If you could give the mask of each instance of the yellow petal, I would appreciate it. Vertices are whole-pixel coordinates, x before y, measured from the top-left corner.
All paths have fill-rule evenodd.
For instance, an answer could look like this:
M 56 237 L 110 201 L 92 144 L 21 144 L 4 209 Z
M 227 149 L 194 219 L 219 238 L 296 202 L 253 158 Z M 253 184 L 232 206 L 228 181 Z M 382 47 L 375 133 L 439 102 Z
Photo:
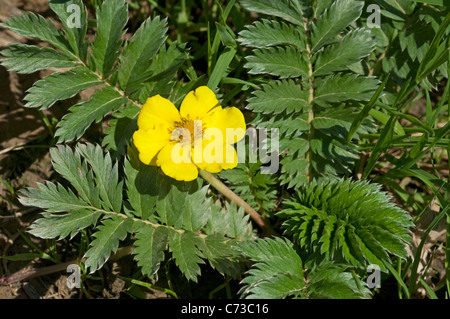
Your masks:
M 225 149 L 224 156 L 224 163 L 221 165 L 222 169 L 230 169 L 235 168 L 238 164 L 238 160 L 237 153 L 234 147 L 230 145 L 224 145 Z
M 213 91 L 206 86 L 202 86 L 193 91 L 189 92 L 184 99 L 182 103 L 180 108 L 180 112 L 181 116 L 186 118 L 189 114 L 190 119 L 201 119 L 205 115 L 212 109 L 219 104 L 217 99 Z
M 182 157 L 184 161 L 177 163 L 174 162 L 172 152 L 177 153 L 181 150 L 180 149 L 181 143 L 169 143 L 158 153 L 156 162 L 158 166 L 160 166 L 165 175 L 180 181 L 190 181 L 195 180 L 198 176 L 198 168 L 189 160 L 190 152 L 184 152 Z M 189 151 L 190 146 L 186 147 Z
M 203 153 L 203 162 L 195 164 L 201 169 L 213 173 L 217 173 L 224 169 L 231 169 L 236 167 L 238 163 L 237 153 L 233 146 L 224 144 L 222 150 L 220 151 L 222 156 L 220 159 L 213 155 L 209 154 L 208 147 L 212 142 L 208 141 L 204 141 L 204 149 L 206 148 L 207 151 Z
M 205 171 L 207 171 L 211 173 L 219 173 L 222 169 L 221 165 L 216 163 L 210 163 L 212 164 L 206 163 L 199 163 L 201 164 L 196 164 L 198 167 L 199 168 Z
M 230 107 L 225 109 L 217 108 L 209 112 L 208 116 L 203 120 L 205 124 L 206 129 L 211 128 L 217 128 L 221 130 L 224 137 L 224 143 L 231 144 L 237 143 L 239 141 L 245 136 L 246 126 L 245 120 L 242 112 L 238 108 L 234 107 Z
M 174 122 L 180 121 L 180 116 L 178 111 L 172 102 L 158 95 L 152 97 L 147 99 L 141 110 L 139 114 L 137 123 L 139 128 L 145 130 L 151 129 L 155 129 L 155 125 L 159 123 L 166 123 L 166 125 L 172 126 Z
M 160 130 L 146 130 L 140 129 L 135 131 L 133 135 L 133 141 L 139 153 L 139 158 L 144 164 L 149 165 L 155 165 L 154 160 L 157 154 L 164 146 L 170 142 L 170 135 Z M 162 125 L 158 125 L 159 128 Z

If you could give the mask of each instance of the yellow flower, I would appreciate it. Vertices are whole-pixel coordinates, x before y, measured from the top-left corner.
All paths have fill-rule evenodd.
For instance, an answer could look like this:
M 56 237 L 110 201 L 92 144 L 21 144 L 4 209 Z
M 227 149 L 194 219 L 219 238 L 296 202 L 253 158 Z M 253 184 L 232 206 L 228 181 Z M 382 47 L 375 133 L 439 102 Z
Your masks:
M 246 124 L 242 112 L 235 107 L 223 109 L 219 104 L 214 92 L 204 85 L 193 91 L 189 92 L 183 100 L 179 112 L 172 102 L 158 95 L 148 98 L 141 110 L 137 121 L 138 129 L 133 135 L 133 141 L 139 153 L 140 160 L 145 164 L 159 166 L 165 174 L 177 180 L 192 181 L 198 177 L 198 168 L 213 173 L 219 172 L 223 169 L 230 169 L 237 166 L 237 155 L 233 144 L 242 139 L 245 135 Z

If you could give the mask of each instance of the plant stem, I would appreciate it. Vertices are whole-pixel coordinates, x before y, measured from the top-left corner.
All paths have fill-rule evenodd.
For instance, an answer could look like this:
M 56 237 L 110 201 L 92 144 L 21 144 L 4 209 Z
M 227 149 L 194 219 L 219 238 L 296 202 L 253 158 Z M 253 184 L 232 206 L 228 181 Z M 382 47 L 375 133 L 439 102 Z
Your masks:
M 314 135 L 314 128 L 312 122 L 314 119 L 315 115 L 313 106 L 314 102 L 314 73 L 312 61 L 312 53 L 310 44 L 308 39 L 306 42 L 306 48 L 308 60 L 308 69 L 309 67 L 308 75 L 309 91 L 308 102 L 310 109 L 308 115 L 308 119 L 309 131 L 307 139 L 310 146 Z M 313 152 L 311 146 L 306 153 L 306 159 L 309 165 L 307 175 L 308 185 L 312 181 L 313 177 L 313 171 L 312 160 Z M 304 24 L 305 34 L 308 34 L 308 25 L 306 21 Z
M 218 191 L 224 195 L 228 199 L 236 203 L 239 207 L 243 207 L 245 212 L 250 215 L 254 222 L 263 230 L 265 234 L 270 236 L 272 235 L 277 236 L 276 232 L 268 225 L 262 216 L 257 212 L 247 203 L 230 189 L 224 184 L 210 173 L 203 170 L 199 170 L 199 174 Z
M 131 283 L 151 289 L 157 290 L 163 292 L 167 293 L 165 294 L 169 294 L 172 296 L 176 299 L 178 299 L 178 298 L 177 294 L 173 291 L 169 289 L 157 286 L 150 283 L 134 279 L 131 279 Z M 126 279 L 128 278 L 124 278 L 122 279 Z
M 70 264 L 78 264 L 78 260 L 75 260 L 67 262 L 57 264 L 50 266 L 34 269 L 26 272 L 21 272 L 12 274 L 6 277 L 0 277 L 0 285 L 6 285 L 23 280 L 30 279 L 34 277 L 46 275 L 53 273 L 62 271 L 66 269 Z
M 17 272 L 8 276 L 4 277 L 0 277 L 0 285 L 7 285 L 16 282 L 29 279 L 34 277 L 46 275 L 62 271 L 66 269 L 69 265 L 74 264 L 78 264 L 80 259 L 76 259 L 71 261 L 57 264 L 45 267 L 33 269 L 29 271 L 25 272 Z M 118 249 L 116 253 L 110 257 L 110 260 L 117 260 L 131 253 L 134 247 L 135 246 L 127 246 Z

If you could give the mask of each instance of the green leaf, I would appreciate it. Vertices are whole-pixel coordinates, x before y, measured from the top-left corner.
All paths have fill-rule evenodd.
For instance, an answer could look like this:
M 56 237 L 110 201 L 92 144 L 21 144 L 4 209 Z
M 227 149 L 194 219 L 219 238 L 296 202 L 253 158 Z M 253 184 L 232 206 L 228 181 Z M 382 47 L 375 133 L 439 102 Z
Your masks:
M 6 24 L 0 24 L 3 27 L 13 31 L 18 34 L 26 37 L 38 39 L 44 42 L 47 42 L 56 47 L 66 52 L 70 52 L 69 45 L 65 39 L 60 32 L 56 28 L 52 21 L 47 22 L 42 16 L 32 13 L 24 14 L 22 16 L 16 15 L 11 18 L 6 20 Z
M 26 102 L 25 107 L 45 109 L 49 108 L 58 101 L 68 99 L 88 88 L 102 83 L 99 78 L 88 69 L 84 67 L 77 67 L 69 71 L 53 73 L 42 80 L 37 81 L 27 92 L 29 93 L 24 98 Z
M 415 0 L 413 1 L 427 4 L 442 6 L 448 5 L 447 3 L 446 5 L 446 0 Z
M 167 24 L 167 19 L 162 20 L 158 17 L 153 18 L 155 19 L 148 18 L 135 33 L 128 44 L 124 49 L 119 59 L 120 62 L 118 68 L 118 80 L 122 89 L 126 90 L 127 93 L 130 93 L 128 88 L 134 84 L 145 81 L 149 77 L 148 70 L 151 64 L 151 60 L 162 46 L 166 38 Z
M 217 29 L 217 31 L 220 36 L 221 41 L 225 47 L 226 46 L 236 47 L 235 36 L 235 34 L 230 32 L 227 28 L 225 24 L 216 22 L 215 24 Z
M 114 65 L 119 55 L 119 50 L 122 44 L 121 38 L 124 32 L 123 30 L 127 23 L 128 19 L 128 10 L 125 0 L 111 0 L 103 3 L 101 7 L 96 10 L 97 24 L 97 33 L 92 48 L 93 55 L 95 60 L 95 64 L 98 70 L 102 73 L 104 78 L 107 78 L 111 73 Z
M 95 185 L 92 173 L 89 171 L 86 163 L 82 161 L 79 152 L 74 152 L 69 146 L 59 145 L 57 147 L 50 149 L 50 154 L 52 159 L 53 167 L 59 174 L 70 182 L 71 186 L 73 186 L 78 193 L 79 196 L 87 203 L 94 207 L 100 208 L 99 193 Z
M 397 0 L 376 0 L 376 2 L 382 6 L 381 14 L 391 19 L 398 21 L 404 21 L 408 19 L 408 15 L 411 15 L 414 9 L 414 5 L 413 1 Z
M 159 195 L 159 188 L 157 182 L 159 174 L 159 170 L 157 167 L 143 164 L 139 159 L 137 150 L 133 147 L 129 147 L 129 159 L 125 160 L 126 185 L 127 189 L 128 201 L 133 209 L 133 213 L 137 216 L 145 220 L 150 218 L 155 212 L 156 205 Z
M 88 20 L 86 8 L 81 0 L 50 0 L 50 7 L 58 16 L 64 27 L 64 33 L 69 43 L 73 53 L 83 61 L 86 61 L 88 43 L 85 38 L 86 36 Z
M 282 165 L 281 170 L 282 175 L 283 173 L 281 184 L 287 184 L 289 188 L 303 185 L 307 183 L 308 179 L 307 175 L 310 164 L 306 159 L 302 158 L 294 158 L 293 156 L 289 156 L 284 158 L 280 161 L 281 165 Z
M 21 190 L 19 199 L 22 204 L 28 206 L 35 206 L 44 209 L 49 212 L 59 212 L 79 210 L 89 209 L 90 207 L 86 202 L 79 198 L 70 190 L 65 189 L 62 185 L 49 182 L 45 184 L 37 183 L 38 188 L 28 188 Z
M 1 59 L 1 65 L 20 74 L 29 74 L 38 71 L 50 68 L 62 68 L 73 67 L 77 65 L 77 62 L 71 57 L 63 53 L 58 52 L 53 49 L 45 47 L 40 48 L 35 46 L 17 43 L 9 45 L 7 49 L 5 49 L 0 53 L 4 56 Z
M 288 113 L 297 112 L 307 112 L 311 106 L 308 102 L 309 91 L 303 90 L 301 86 L 292 80 L 284 80 L 282 81 L 272 81 L 267 84 L 262 84 L 263 91 L 253 91 L 254 96 L 248 99 L 248 103 L 247 108 L 254 111 L 265 114 L 278 114 L 284 112 Z
M 229 66 L 233 59 L 235 55 L 237 50 L 231 47 L 226 47 L 222 53 L 219 57 L 216 63 L 209 79 L 207 85 L 211 90 L 215 90 L 219 84 L 222 79 L 228 75 L 229 71 Z
M 202 203 L 205 199 L 204 195 L 200 196 L 196 195 L 193 199 L 189 198 L 194 195 L 198 189 L 198 184 L 196 181 L 192 182 L 178 182 L 167 176 L 160 176 L 157 182 L 160 190 L 159 193 L 159 198 L 156 205 L 157 213 L 161 222 L 169 226 L 172 226 L 177 229 L 183 228 L 183 223 L 186 223 L 184 214 L 191 214 L 193 209 L 196 209 L 202 212 L 203 207 Z M 206 190 L 199 191 L 204 194 Z
M 350 24 L 359 18 L 364 5 L 364 1 L 346 0 L 337 0 L 333 4 L 322 16 L 318 17 L 312 27 L 311 44 L 311 52 L 316 52 L 321 49 L 325 45 L 334 41 L 336 36 L 343 31 Z
M 251 294 L 245 297 L 247 299 L 282 299 L 287 297 L 300 298 L 304 298 L 305 288 L 305 284 L 302 278 L 295 275 L 288 275 L 280 273 L 276 275 L 266 279 L 251 289 Z M 241 281 L 244 282 L 245 280 Z
M 116 252 L 120 241 L 125 239 L 128 233 L 131 232 L 133 222 L 132 219 L 115 216 L 109 219 L 103 220 L 102 225 L 99 226 L 94 234 L 95 239 L 91 242 L 90 247 L 83 257 L 86 258 L 85 265 L 90 271 L 92 273 L 101 268 L 108 259 L 111 253 Z
M 374 109 L 370 109 L 369 114 L 376 120 L 385 125 L 388 123 L 391 117 L 390 114 L 387 114 L 381 111 Z M 398 120 L 396 120 L 394 126 L 394 132 L 399 135 L 405 135 L 405 132 L 402 126 Z
M 96 91 L 91 97 L 89 101 L 84 101 L 71 107 L 70 112 L 65 115 L 58 124 L 58 128 L 55 134 L 58 138 L 59 143 L 68 141 L 80 138 L 93 122 L 99 123 L 109 112 L 119 109 L 126 101 L 117 91 L 110 87 L 107 87 L 101 90 Z
M 314 102 L 322 106 L 326 106 L 329 103 L 334 103 L 343 102 L 349 100 L 366 101 L 370 99 L 378 86 L 379 82 L 376 78 L 359 76 L 355 74 L 336 74 L 316 81 L 315 84 L 316 88 Z
M 183 229 L 191 231 L 196 232 L 200 230 L 205 226 L 208 221 L 210 214 L 211 206 L 214 205 L 211 201 L 207 199 L 205 200 L 208 189 L 208 186 L 204 186 L 204 187 L 197 191 L 193 193 L 186 196 L 185 204 L 184 209 L 179 211 L 181 213 L 183 221 Z M 231 237 L 235 238 L 234 236 Z
M 249 215 L 245 214 L 243 207 L 238 208 L 236 204 L 232 203 L 233 204 L 227 205 L 226 210 L 222 213 L 227 215 L 228 219 L 227 224 L 227 229 L 225 233 L 229 238 L 235 238 L 239 240 L 244 240 L 252 238 L 252 229 L 249 223 Z
M 352 124 L 349 130 L 347 137 L 347 142 L 350 142 L 352 138 L 359 128 L 366 117 L 373 108 L 376 102 L 383 91 L 390 76 L 386 76 L 382 83 L 379 86 L 369 101 L 353 120 Z
M 109 123 L 109 127 L 105 131 L 106 136 L 104 138 L 102 143 L 108 150 L 112 150 L 117 152 L 117 154 L 125 155 L 127 151 L 127 147 L 131 139 L 134 132 L 138 129 L 137 122 L 137 117 L 139 113 L 140 108 L 134 104 L 129 103 L 122 109 L 120 109 L 113 113 L 113 118 Z
M 411 240 L 409 227 L 413 226 L 410 216 L 404 211 L 390 202 L 390 196 L 380 190 L 380 185 L 358 181 L 354 182 L 350 180 L 325 180 L 321 182 L 313 182 L 308 186 L 298 191 L 297 196 L 287 203 L 288 208 L 277 215 L 285 220 L 283 227 L 286 235 L 291 237 L 306 249 L 311 249 L 316 245 L 322 245 L 321 252 L 329 256 L 336 255 L 335 251 L 340 251 L 348 262 L 361 267 L 365 266 L 367 262 L 382 261 L 391 262 L 388 256 L 388 252 L 405 259 L 406 255 L 405 245 Z M 323 227 L 313 228 L 313 224 L 318 225 L 323 222 Z
M 268 0 L 241 0 L 240 2 L 243 7 L 249 11 L 279 17 L 287 21 L 295 24 L 303 27 L 302 13 L 291 1 L 287 0 L 280 0 L 276 1 Z
M 247 56 L 247 62 L 244 66 L 249 69 L 249 74 L 262 74 L 266 73 L 284 78 L 295 77 L 307 77 L 309 69 L 305 56 L 301 55 L 292 47 L 273 47 L 271 48 L 254 50 L 254 55 Z
M 146 81 L 151 82 L 156 82 L 164 80 L 168 82 L 173 79 L 179 69 L 185 61 L 187 56 L 187 51 L 185 43 L 179 44 L 176 42 L 172 42 L 167 48 L 163 45 L 158 53 L 152 60 L 152 62 L 147 72 L 152 76 Z
M 311 299 L 356 299 L 367 298 L 370 296 L 370 292 L 365 286 L 365 284 L 362 280 L 354 278 L 351 273 L 345 271 L 345 265 L 340 265 L 329 261 L 327 262 L 323 262 L 319 265 L 314 267 L 307 275 L 308 285 L 308 294 Z
M 148 70 L 148 78 L 145 83 L 136 82 L 130 87 L 130 91 L 136 91 L 130 97 L 143 104 L 144 104 L 148 97 L 158 94 L 168 98 L 172 101 L 177 102 L 172 97 L 177 86 L 181 86 L 184 84 L 180 81 L 176 81 L 178 71 L 185 62 L 188 55 L 185 43 L 179 44 L 173 41 L 167 48 L 163 45 L 157 55 L 152 60 L 152 62 Z M 193 80 L 189 85 L 196 84 Z
M 90 210 L 74 210 L 69 213 L 61 215 L 58 214 L 42 213 L 43 218 L 36 220 L 30 227 L 29 233 L 37 237 L 45 239 L 51 239 L 55 238 L 62 239 L 68 236 L 71 239 L 81 230 L 95 224 L 100 215 L 100 212 L 93 212 Z
M 436 33 L 417 71 L 415 78 L 416 82 L 420 81 L 426 77 L 438 67 L 445 62 L 448 61 L 449 52 L 448 45 L 448 38 L 445 38 L 444 35 L 450 23 L 450 12 L 449 12 Z M 442 39 L 446 39 L 443 42 Z
M 29 261 L 33 260 L 37 258 L 42 258 L 42 254 L 38 253 L 20 253 L 22 254 L 17 254 L 10 256 L 0 256 L 0 259 L 2 259 L 10 261 Z
M 363 29 L 358 29 L 347 33 L 338 43 L 326 47 L 323 52 L 318 53 L 317 60 L 314 67 L 314 75 L 318 76 L 331 74 L 337 71 L 342 71 L 347 70 L 350 65 L 360 61 L 364 57 L 368 56 L 373 49 L 374 45 L 374 41 L 370 36 L 370 32 Z
M 367 162 L 363 172 L 363 178 L 366 179 L 369 175 L 372 170 L 375 166 L 381 153 L 390 147 L 393 138 L 394 130 L 398 117 L 394 115 L 391 115 L 388 120 L 380 135 L 380 137 L 373 148 L 370 156 Z
M 253 163 L 239 163 L 236 168 L 229 170 L 224 170 L 220 172 L 220 177 L 228 181 L 228 186 L 252 207 L 259 211 L 269 212 L 275 209 L 276 205 L 276 201 L 279 195 L 276 184 L 277 184 L 277 178 L 272 174 L 262 174 L 261 170 L 262 166 L 262 162 Z
M 230 238 L 234 238 L 238 240 L 248 240 L 253 238 L 252 226 L 249 222 L 249 215 L 245 214 L 244 210 L 240 207 L 239 210 L 235 204 L 228 204 L 224 209 L 216 205 L 212 205 L 208 222 L 203 229 L 207 235 L 219 234 L 224 235 Z
M 102 207 L 107 210 L 112 210 L 119 213 L 122 207 L 122 182 L 119 182 L 118 163 L 113 164 L 109 152 L 104 156 L 102 148 L 98 145 L 95 146 L 91 144 L 78 144 L 76 150 L 89 164 L 95 176 L 96 186 L 99 192 L 100 197 L 102 201 Z
M 240 243 L 237 248 L 245 256 L 255 263 L 250 270 L 246 273 L 247 275 L 240 283 L 244 285 L 240 291 L 243 297 L 254 299 L 277 299 L 289 297 L 297 297 L 302 295 L 306 285 L 303 276 L 302 261 L 295 251 L 291 242 L 286 239 L 277 238 L 273 239 L 261 239 Z
M 211 266 L 219 272 L 224 275 L 228 275 L 234 277 L 239 276 L 241 270 L 239 264 L 237 260 L 237 252 L 233 250 L 229 240 L 221 234 L 216 233 L 202 238 L 202 244 L 200 248 L 203 254 L 208 260 Z
M 251 47 L 262 48 L 281 45 L 289 45 L 293 46 L 299 50 L 304 50 L 306 47 L 305 40 L 306 38 L 303 29 L 299 29 L 292 25 L 272 20 L 262 19 L 251 25 L 247 25 L 245 30 L 240 32 L 238 40 L 242 45 Z
M 159 270 L 160 264 L 164 259 L 165 255 L 164 253 L 168 245 L 168 238 L 169 230 L 165 227 L 158 227 L 154 228 L 152 225 L 144 224 L 136 231 L 136 240 L 134 244 L 136 246 L 133 250 L 134 257 L 139 267 L 141 267 L 141 272 L 151 278 L 157 275 L 157 271 Z
M 180 232 L 172 230 L 169 235 L 169 247 L 176 264 L 188 280 L 191 280 L 197 283 L 197 277 L 201 274 L 199 264 L 204 264 L 202 258 L 203 256 L 198 247 L 202 244 L 201 240 L 197 234 L 187 231 Z

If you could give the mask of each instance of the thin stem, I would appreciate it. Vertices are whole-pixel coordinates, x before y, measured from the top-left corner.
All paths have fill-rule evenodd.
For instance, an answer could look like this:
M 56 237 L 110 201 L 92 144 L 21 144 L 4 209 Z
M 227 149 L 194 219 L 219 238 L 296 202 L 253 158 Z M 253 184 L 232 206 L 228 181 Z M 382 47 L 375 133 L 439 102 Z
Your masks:
M 312 61 L 312 53 L 310 44 L 308 40 L 306 42 L 306 49 L 308 61 L 308 79 L 309 91 L 308 102 L 310 109 L 308 115 L 308 119 L 309 131 L 307 139 L 310 145 L 314 135 L 314 128 L 312 122 L 315 116 L 313 107 L 314 101 L 314 73 Z M 310 146 L 306 154 L 306 159 L 309 164 L 307 175 L 308 183 L 312 182 L 313 176 L 313 166 L 311 165 L 312 161 L 313 152 Z M 305 34 L 308 34 L 308 25 L 305 20 L 304 26 Z
M 173 291 L 169 289 L 162 287 L 157 286 L 150 283 L 134 279 L 131 279 L 131 283 L 151 289 L 157 290 L 169 294 L 175 298 L 175 299 L 179 299 L 178 298 L 177 294 Z M 127 278 L 122 278 L 125 279 L 129 279 Z
M 66 269 L 68 265 L 73 264 L 77 264 L 78 260 L 71 261 L 50 266 L 35 269 L 29 270 L 31 271 L 15 273 L 5 277 L 0 277 L 0 285 L 6 285 L 23 280 L 30 279 L 39 276 L 47 275 L 53 273 L 62 271 Z
M 71 261 L 57 264 L 45 267 L 38 268 L 25 272 L 18 272 L 5 277 L 0 277 L 0 285 L 7 285 L 16 282 L 29 279 L 36 277 L 50 274 L 62 271 L 66 269 L 69 265 L 74 264 L 79 264 L 79 258 Z M 118 249 L 116 253 L 109 259 L 113 260 L 117 260 L 131 253 L 134 247 L 132 246 L 127 246 Z
M 230 189 L 224 184 L 210 173 L 199 169 L 199 174 L 218 191 L 224 195 L 228 199 L 236 203 L 239 207 L 243 207 L 245 212 L 250 215 L 253 221 L 268 235 L 277 235 L 275 231 L 268 225 L 262 216 L 257 212 L 247 203 Z

